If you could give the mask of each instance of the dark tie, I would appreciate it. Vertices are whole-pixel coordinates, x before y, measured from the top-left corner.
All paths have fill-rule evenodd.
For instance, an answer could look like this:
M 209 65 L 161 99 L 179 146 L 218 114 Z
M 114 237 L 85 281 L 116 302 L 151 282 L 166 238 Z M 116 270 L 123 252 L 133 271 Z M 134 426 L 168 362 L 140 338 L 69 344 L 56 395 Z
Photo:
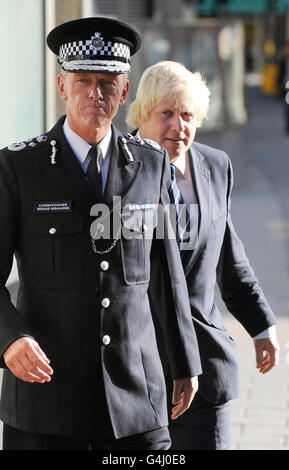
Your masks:
M 187 232 L 190 227 L 190 220 L 189 213 L 185 204 L 176 180 L 176 170 L 175 166 L 171 163 L 171 183 L 168 191 L 170 196 L 171 203 L 175 205 L 176 219 L 176 239 L 180 249 L 180 254 L 183 262 L 185 256 L 189 250 L 182 250 L 181 247 L 182 243 L 189 238 Z
M 96 195 L 96 200 L 101 202 L 102 198 L 102 179 L 101 170 L 99 162 L 100 154 L 100 149 L 97 147 L 91 147 L 88 153 L 88 155 L 91 159 L 87 168 L 86 175 L 92 188 Z

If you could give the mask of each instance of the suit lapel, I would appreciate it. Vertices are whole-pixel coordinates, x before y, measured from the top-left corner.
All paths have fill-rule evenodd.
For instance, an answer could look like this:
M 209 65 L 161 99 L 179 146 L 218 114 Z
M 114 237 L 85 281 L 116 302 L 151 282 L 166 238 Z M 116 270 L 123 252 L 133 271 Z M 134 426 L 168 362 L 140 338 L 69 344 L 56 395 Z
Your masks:
M 203 157 L 201 153 L 192 145 L 189 151 L 189 157 L 192 180 L 199 209 L 198 236 L 195 249 L 193 250 L 184 267 L 185 274 L 188 274 L 192 268 L 200 250 L 206 238 L 208 226 L 210 220 L 211 208 L 210 181 L 210 172 L 202 163 Z

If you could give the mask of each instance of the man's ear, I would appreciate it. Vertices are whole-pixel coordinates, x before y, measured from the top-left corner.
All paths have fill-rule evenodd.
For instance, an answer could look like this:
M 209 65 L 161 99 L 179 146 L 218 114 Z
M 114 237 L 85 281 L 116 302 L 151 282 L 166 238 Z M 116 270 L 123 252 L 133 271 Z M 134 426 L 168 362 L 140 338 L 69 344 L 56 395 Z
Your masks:
M 59 94 L 62 100 L 65 101 L 67 100 L 66 88 L 65 79 L 64 75 L 60 74 L 58 74 L 57 79 L 57 83 Z
M 122 94 L 120 100 L 120 106 L 122 106 L 125 102 L 127 98 L 130 86 L 130 84 L 129 80 L 127 80 L 122 92 Z

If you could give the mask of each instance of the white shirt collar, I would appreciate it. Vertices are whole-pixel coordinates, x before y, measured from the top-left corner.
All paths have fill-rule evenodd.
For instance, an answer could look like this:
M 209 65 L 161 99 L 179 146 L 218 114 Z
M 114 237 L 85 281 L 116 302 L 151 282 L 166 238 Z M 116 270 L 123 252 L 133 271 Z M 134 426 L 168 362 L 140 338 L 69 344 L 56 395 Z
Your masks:
M 88 152 L 91 147 L 91 145 L 87 142 L 69 127 L 67 116 L 63 125 L 63 130 L 66 138 L 68 142 L 81 164 L 83 164 L 87 156 Z M 110 150 L 110 145 L 112 133 L 111 126 L 109 130 L 103 139 L 99 142 L 98 146 L 101 150 L 103 161 L 108 154 L 109 148 Z
M 171 160 L 171 162 L 179 171 L 183 177 L 184 179 L 186 176 L 186 164 L 188 164 L 188 158 L 186 153 L 183 154 Z

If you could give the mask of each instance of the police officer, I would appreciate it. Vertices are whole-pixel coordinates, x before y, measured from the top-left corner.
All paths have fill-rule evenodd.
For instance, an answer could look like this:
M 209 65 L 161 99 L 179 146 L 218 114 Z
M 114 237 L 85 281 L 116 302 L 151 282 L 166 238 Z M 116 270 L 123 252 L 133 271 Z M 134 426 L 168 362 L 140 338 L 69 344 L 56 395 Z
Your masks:
M 197 390 L 197 377 L 201 372 L 196 336 L 190 319 L 188 298 L 176 241 L 168 238 L 153 239 L 154 225 L 147 226 L 160 203 L 164 206 L 169 201 L 167 190 L 170 179 L 169 161 L 165 152 L 144 141 L 122 135 L 112 124 L 112 119 L 126 99 L 129 87 L 130 56 L 139 49 L 141 40 L 138 31 L 131 26 L 116 20 L 95 17 L 72 21 L 56 27 L 47 37 L 48 46 L 57 55 L 63 71 L 58 76 L 58 89 L 67 111 L 50 132 L 3 149 L 0 156 L 0 213 L 3 229 L 0 234 L 0 358 L 4 372 L 0 411 L 4 426 L 3 449 L 168 449 L 170 445 L 167 422 L 165 386 L 148 299 L 148 286 L 152 272 L 167 279 L 168 287 L 164 301 L 164 313 L 160 318 L 169 356 L 174 384 L 172 417 L 176 419 L 188 408 Z M 5 284 L 11 269 L 14 253 L 17 259 L 20 284 L 16 307 L 12 304 Z M 165 218 L 163 229 L 167 233 L 169 221 Z M 127 231 L 123 230 L 128 223 L 132 223 Z M 112 227 L 110 222 L 121 221 Z

